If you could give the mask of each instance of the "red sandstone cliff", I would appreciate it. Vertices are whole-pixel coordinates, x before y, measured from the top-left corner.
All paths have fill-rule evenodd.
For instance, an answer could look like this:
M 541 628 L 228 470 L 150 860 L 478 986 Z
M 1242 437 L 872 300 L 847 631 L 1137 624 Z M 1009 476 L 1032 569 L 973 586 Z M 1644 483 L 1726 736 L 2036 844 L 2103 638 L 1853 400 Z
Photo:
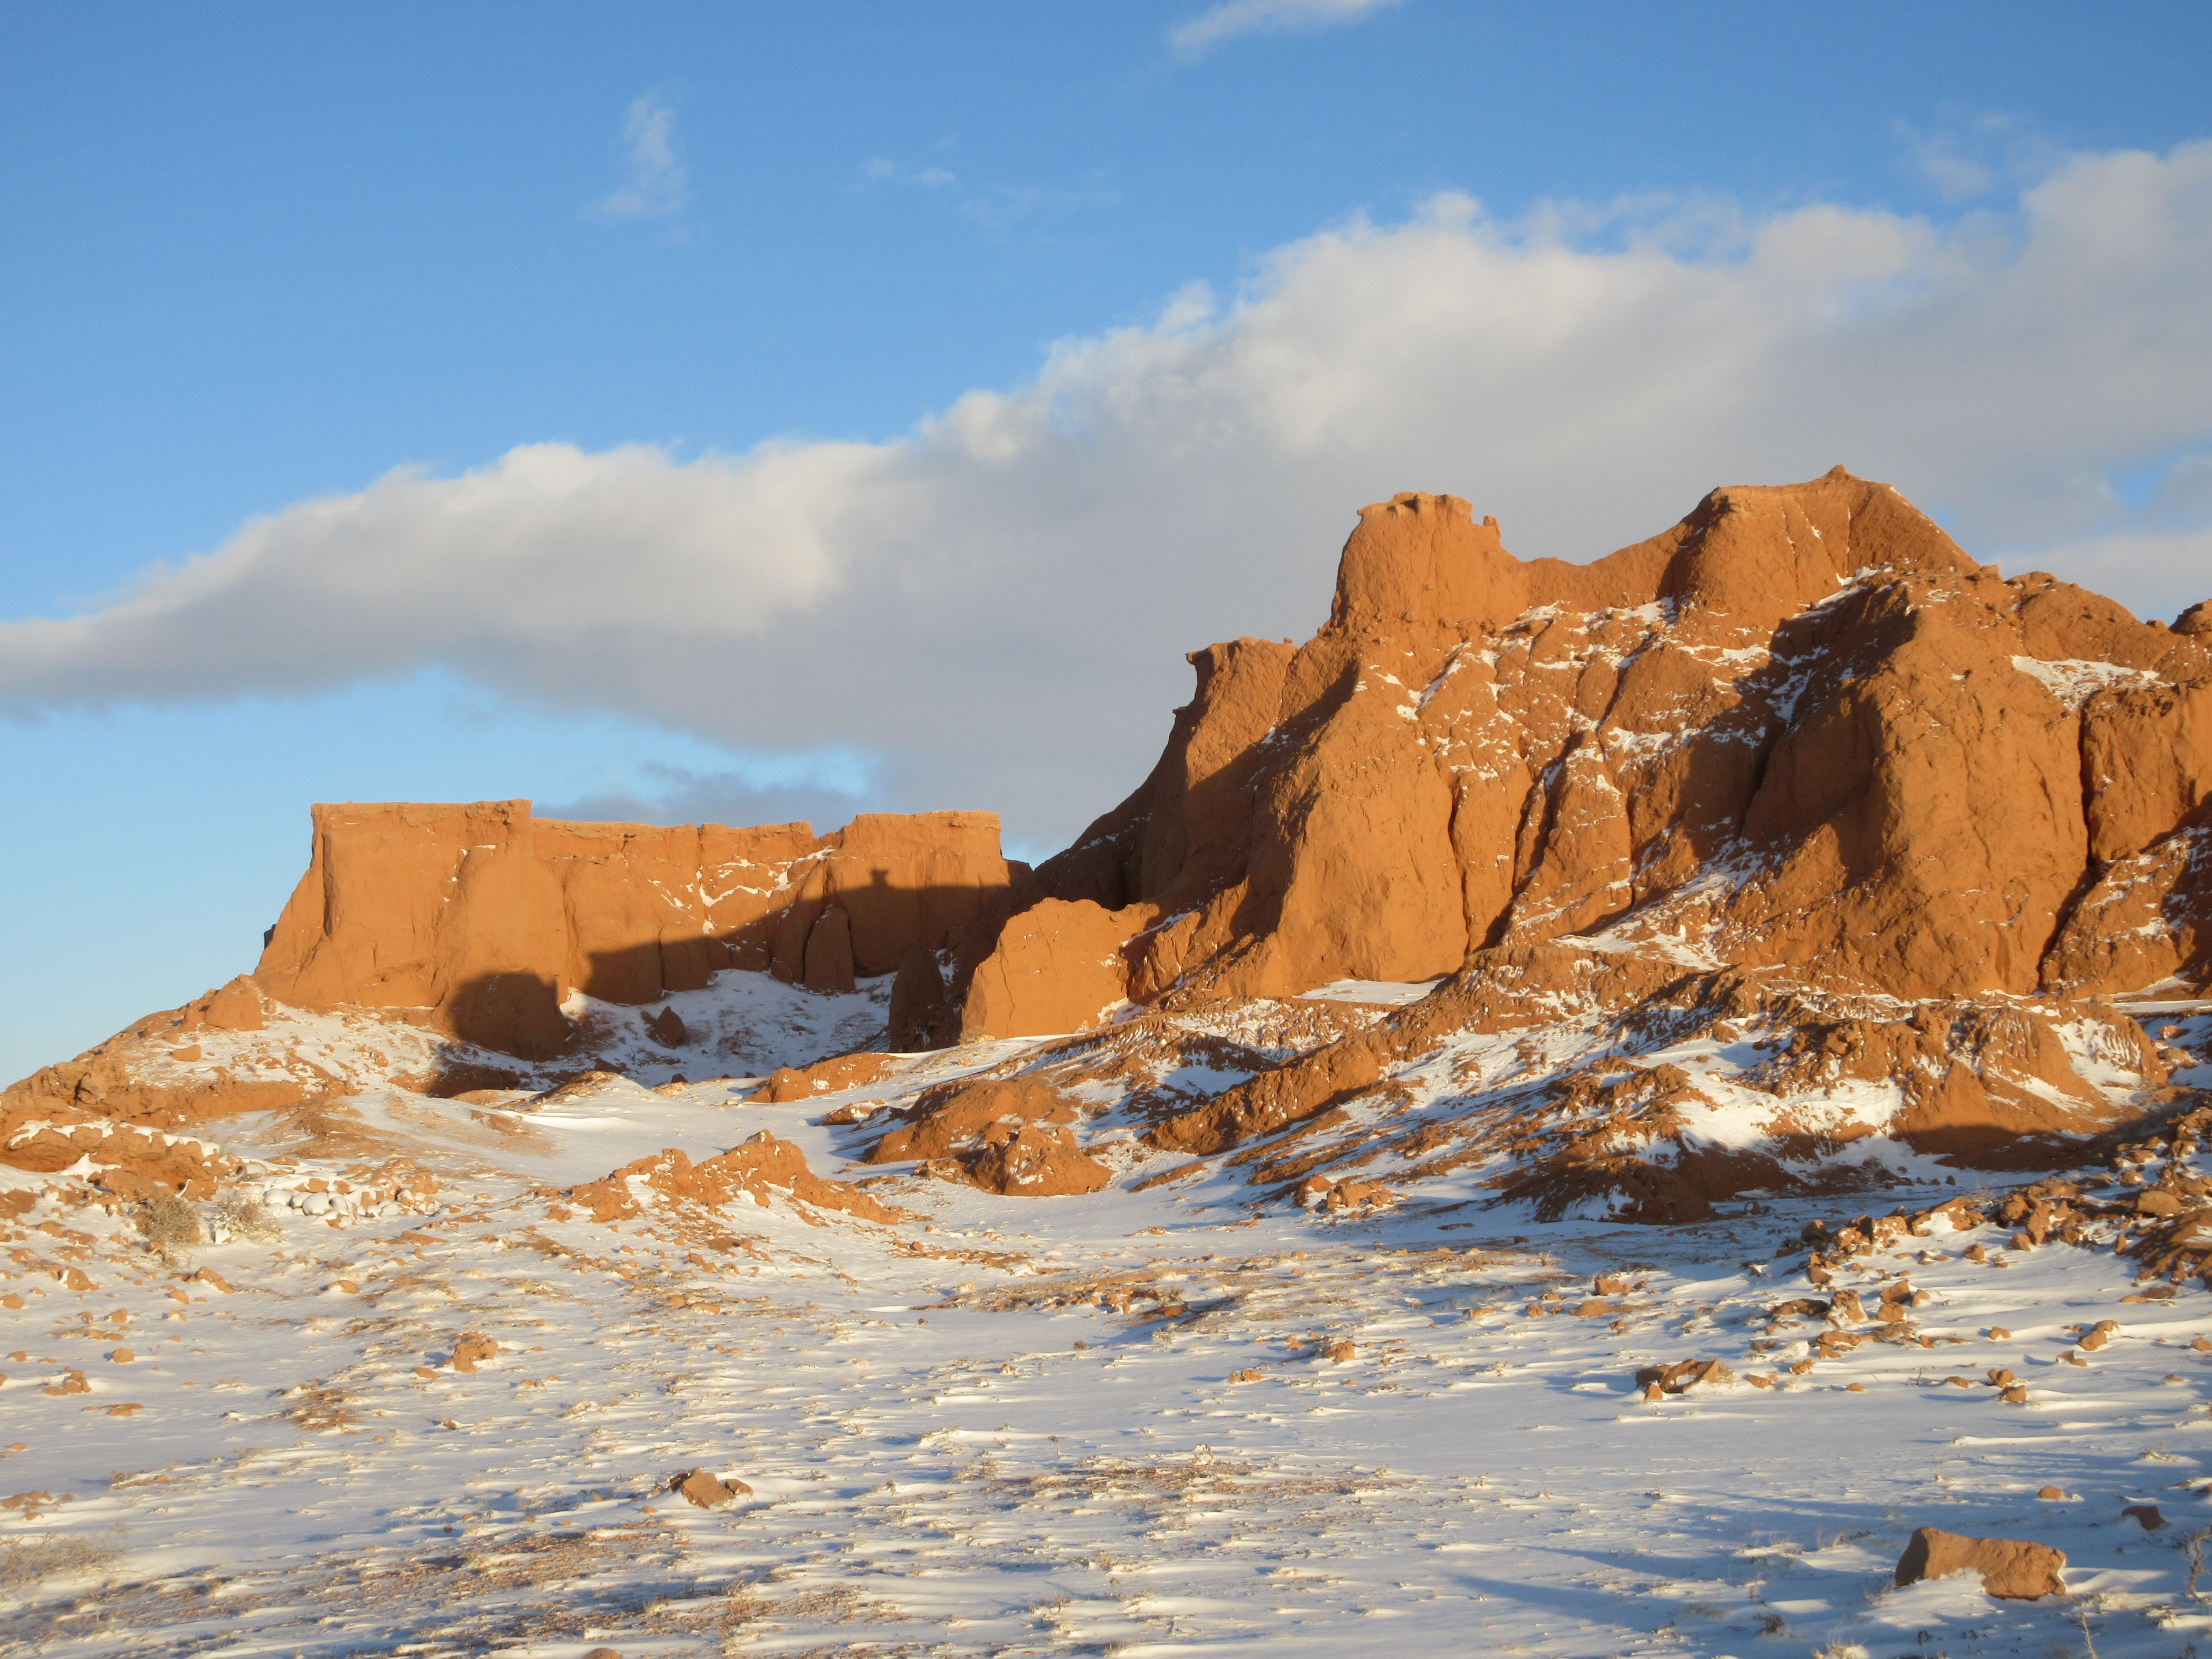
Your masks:
M 1068 849 L 1018 883 L 969 939 L 934 1035 L 1009 1036 L 1080 1029 L 1117 1006 L 1293 994 L 1342 978 L 1411 981 L 1456 973 L 1474 951 L 1606 933 L 1707 965 L 1782 966 L 1817 984 L 1911 998 L 2132 989 L 2176 974 L 2202 979 L 2212 951 L 2212 860 L 2204 798 L 2212 783 L 2212 620 L 2200 606 L 2171 629 L 2043 574 L 2006 580 L 1972 559 L 1893 489 L 1836 471 L 1803 485 L 1717 489 L 1671 530 L 1587 566 L 1515 559 L 1460 499 L 1411 494 L 1364 509 L 1344 551 L 1330 619 L 1304 647 L 1245 638 L 1193 653 L 1199 682 L 1150 778 Z
M 1003 860 L 990 815 L 865 816 L 842 832 L 536 822 L 524 803 L 317 807 L 311 866 L 247 977 L 0 1094 L 0 1163 L 60 1170 L 97 1139 L 147 1181 L 214 1181 L 160 1131 L 375 1085 L 442 1093 L 543 1084 L 599 1049 L 654 1076 L 726 1057 L 754 1076 L 872 1039 L 792 1012 L 842 1006 L 770 987 L 805 1054 L 692 1040 L 684 1022 L 765 983 L 726 980 L 684 1013 L 645 1006 L 741 968 L 828 993 L 896 969 L 889 1046 L 907 1051 L 984 1036 L 1054 1039 L 915 1062 L 862 1055 L 775 1101 L 862 1084 L 882 1094 L 826 1121 L 849 1125 L 905 1097 L 867 1154 L 1012 1195 L 1082 1193 L 1158 1152 L 1200 1160 L 1134 1183 L 1180 1180 L 1217 1157 L 1267 1195 L 1351 1208 L 1424 1182 L 1487 1202 L 1652 1222 L 1697 1218 L 1718 1197 L 1887 1180 L 1873 1147 L 1973 1167 L 2065 1167 L 2091 1136 L 2183 1101 L 2209 1037 L 2115 994 L 2202 987 L 2212 970 L 2212 605 L 2163 626 L 2043 574 L 2006 580 L 1972 560 L 1891 489 L 1837 471 L 1803 485 L 1720 489 L 1668 532 L 1587 566 L 1515 559 L 1461 500 L 1411 494 L 1364 510 L 1345 550 L 1329 621 L 1304 646 L 1244 639 L 1194 653 L 1198 690 L 1140 788 L 1036 872 Z M 1443 981 L 1406 1007 L 1290 1000 L 1334 981 Z M 1119 1142 L 1103 1164 L 1083 1140 L 1103 1116 Z M 575 994 L 599 1000 L 580 1030 L 562 1012 Z
M 741 829 L 533 820 L 526 800 L 454 805 L 390 804 L 315 806 L 311 864 L 270 936 L 253 978 L 264 994 L 295 1006 L 424 1009 L 434 1025 L 483 1047 L 534 1060 L 559 1054 L 569 1034 L 559 1005 L 572 989 L 614 1003 L 646 1004 L 674 991 L 698 989 L 720 968 L 765 970 L 819 990 L 852 990 L 855 976 L 890 974 L 909 951 L 948 948 L 1019 870 L 1002 860 L 993 813 L 863 814 L 844 830 L 817 838 L 804 823 Z

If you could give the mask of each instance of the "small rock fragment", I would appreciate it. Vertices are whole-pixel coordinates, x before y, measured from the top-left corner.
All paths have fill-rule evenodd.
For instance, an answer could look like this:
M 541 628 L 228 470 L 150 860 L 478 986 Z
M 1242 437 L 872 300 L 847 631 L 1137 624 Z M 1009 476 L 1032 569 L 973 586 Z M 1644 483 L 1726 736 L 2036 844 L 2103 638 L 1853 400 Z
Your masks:
M 2037 1495 L 2039 1500 L 2056 1502 L 2072 1501 L 2072 1496 L 2056 1485 L 2046 1485 L 2039 1490 Z
M 2122 1516 L 2136 1520 L 2144 1531 L 2162 1530 L 2167 1524 L 2159 1508 L 2154 1504 L 2137 1504 L 2123 1507 Z

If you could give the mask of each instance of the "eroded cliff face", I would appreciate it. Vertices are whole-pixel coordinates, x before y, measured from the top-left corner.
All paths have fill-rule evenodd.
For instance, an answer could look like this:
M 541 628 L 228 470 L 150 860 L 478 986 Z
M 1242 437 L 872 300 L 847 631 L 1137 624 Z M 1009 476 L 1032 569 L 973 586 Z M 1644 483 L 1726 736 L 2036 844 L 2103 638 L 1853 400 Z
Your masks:
M 293 1006 L 423 1010 L 430 1024 L 483 1048 L 534 1060 L 562 1054 L 573 1035 L 561 1005 L 574 993 L 633 1006 L 701 988 L 722 968 L 764 971 L 823 992 L 852 992 L 857 977 L 890 974 L 910 949 L 949 949 L 1017 872 L 1000 854 L 998 819 L 992 813 L 869 814 L 823 837 L 803 823 L 738 828 L 533 820 L 526 800 L 457 805 L 318 805 L 310 866 L 271 933 L 253 978 L 263 994 Z
M 1364 509 L 1345 549 L 1329 621 L 1303 647 L 1246 638 L 1193 654 L 1199 684 L 1153 773 L 1129 799 L 1023 882 L 972 936 L 952 990 L 960 1036 L 1030 1035 L 1101 1023 L 1116 1008 L 1296 994 L 1340 980 L 1420 981 L 1457 973 L 1473 953 L 1584 936 L 1706 967 L 1779 968 L 1813 986 L 1912 999 L 2118 991 L 2206 973 L 2212 890 L 2203 811 L 2212 777 L 2212 624 L 2200 607 L 2171 629 L 2043 574 L 2006 580 L 1973 561 L 1892 488 L 1837 471 L 1803 485 L 1721 489 L 1664 533 L 1586 566 L 1515 559 L 1463 500 L 1411 493 Z M 1077 937 L 1086 948 L 1053 972 L 1048 941 Z
M 1413 494 L 1364 509 L 1345 550 L 1328 622 L 1304 645 L 1243 638 L 1194 653 L 1197 687 L 1150 777 L 1067 850 L 1033 872 L 1002 860 L 991 815 L 865 816 L 843 830 L 543 823 L 521 802 L 317 807 L 313 860 L 252 975 L 0 1093 L 0 1164 L 54 1172 L 88 1157 L 118 1181 L 210 1188 L 225 1177 L 197 1125 L 264 1114 L 337 1121 L 349 1096 L 416 1113 L 424 1094 L 480 1104 L 504 1134 L 565 1078 L 766 1099 L 819 1098 L 872 1181 L 951 1180 L 1024 1201 L 1193 1183 L 1336 1214 L 1401 1201 L 1655 1223 L 1703 1219 L 1719 1200 L 1956 1181 L 1955 1170 L 2063 1169 L 2212 1097 L 2212 605 L 2161 625 L 2042 574 L 2006 579 L 1969 557 L 1892 489 L 1837 471 L 1802 485 L 1719 489 L 1673 529 L 1588 565 L 1516 559 L 1462 500 Z

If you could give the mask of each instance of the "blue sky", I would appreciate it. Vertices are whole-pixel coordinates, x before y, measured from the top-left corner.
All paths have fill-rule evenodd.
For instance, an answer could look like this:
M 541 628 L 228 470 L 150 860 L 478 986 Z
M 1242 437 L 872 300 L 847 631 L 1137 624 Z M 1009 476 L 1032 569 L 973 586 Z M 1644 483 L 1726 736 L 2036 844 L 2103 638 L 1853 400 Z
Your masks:
M 2007 569 L 2041 562 L 2164 616 L 2212 587 L 2212 341 L 2206 319 L 2212 17 L 2201 5 L 1516 6 L 1196 0 L 1152 6 L 0 7 L 0 749 L 21 804 L 6 823 L 0 1069 L 9 1078 L 244 969 L 302 864 L 311 799 L 532 795 L 544 811 L 837 822 L 855 807 L 996 806 L 1020 851 L 1045 854 L 1139 779 L 1188 684 L 1180 653 L 1224 635 L 1310 631 L 1353 507 L 1400 488 L 1453 489 L 1500 514 L 1516 550 L 1587 558 L 1664 526 L 1713 483 L 1812 476 L 1838 460 L 1893 482 Z

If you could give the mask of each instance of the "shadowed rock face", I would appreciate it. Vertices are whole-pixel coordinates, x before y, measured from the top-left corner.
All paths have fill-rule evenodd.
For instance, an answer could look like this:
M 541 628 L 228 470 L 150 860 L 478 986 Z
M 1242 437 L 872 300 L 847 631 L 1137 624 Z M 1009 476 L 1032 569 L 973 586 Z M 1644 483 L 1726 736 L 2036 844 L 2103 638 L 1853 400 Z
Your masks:
M 817 838 L 808 825 L 660 827 L 534 820 L 525 800 L 445 805 L 399 804 L 317 805 L 311 865 L 271 933 L 253 978 L 264 994 L 295 1006 L 424 1009 L 434 1026 L 484 1048 L 538 1060 L 560 1053 L 568 1036 L 559 1004 L 570 990 L 630 1005 L 702 987 L 723 967 L 765 970 L 819 990 L 852 990 L 855 976 L 891 973 L 909 950 L 948 947 L 1016 872 L 999 854 L 997 818 L 990 813 L 865 814 L 844 830 Z
M 2212 946 L 2212 861 L 2203 812 L 2212 775 L 2212 633 L 2173 630 L 2044 574 L 2002 580 L 1888 487 L 1837 471 L 1804 485 L 1718 489 L 1668 532 L 1588 565 L 1515 559 L 1462 500 L 1411 493 L 1364 509 L 1344 552 L 1329 622 L 1302 647 L 1247 638 L 1193 654 L 1199 683 L 1152 775 L 1127 800 L 1017 886 L 969 936 L 954 987 L 966 1037 L 1062 1031 L 1116 1005 L 1290 994 L 1342 978 L 1410 981 L 1455 974 L 1474 953 L 1594 933 L 1668 946 L 1681 962 L 1783 969 L 1809 983 L 1913 998 L 2114 991 L 2204 972 Z

